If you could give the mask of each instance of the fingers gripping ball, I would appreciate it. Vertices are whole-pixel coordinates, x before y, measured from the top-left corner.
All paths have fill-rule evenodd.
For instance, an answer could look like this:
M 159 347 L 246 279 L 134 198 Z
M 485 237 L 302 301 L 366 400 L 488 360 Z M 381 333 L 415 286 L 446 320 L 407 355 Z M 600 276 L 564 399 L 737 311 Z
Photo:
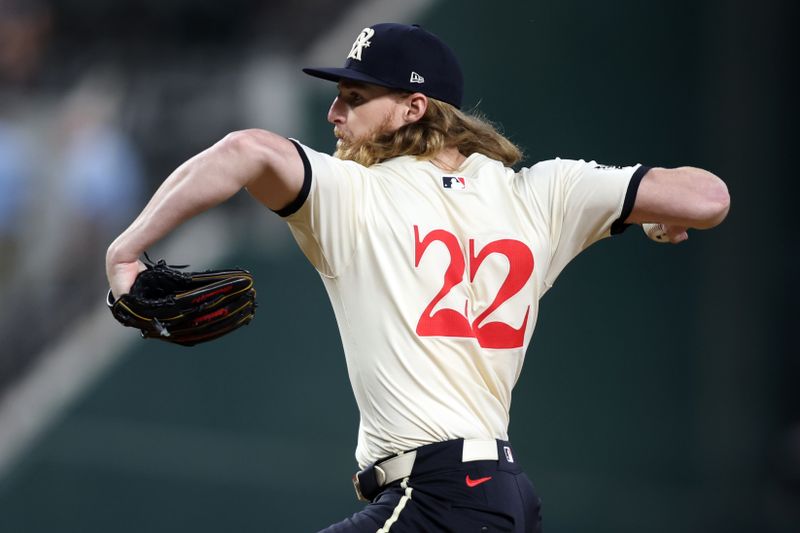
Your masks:
M 211 270 L 203 272 L 184 272 L 162 260 L 155 264 L 149 262 L 146 269 L 139 273 L 129 293 L 122 296 L 115 301 L 110 290 L 107 296 L 107 303 L 114 318 L 123 325 L 140 329 L 142 336 L 188 346 L 213 340 L 249 323 L 253 319 L 256 306 L 254 280 L 251 273 L 242 269 L 220 270 Z

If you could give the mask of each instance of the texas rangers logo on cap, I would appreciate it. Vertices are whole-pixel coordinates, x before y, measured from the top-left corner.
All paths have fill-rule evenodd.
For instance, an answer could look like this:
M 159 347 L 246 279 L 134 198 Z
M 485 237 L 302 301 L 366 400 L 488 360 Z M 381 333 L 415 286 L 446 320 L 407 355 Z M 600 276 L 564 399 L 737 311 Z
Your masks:
M 371 44 L 370 40 L 373 36 L 375 32 L 372 28 L 367 27 L 363 29 L 354 42 L 347 58 L 361 61 L 362 52 L 364 48 L 368 48 Z

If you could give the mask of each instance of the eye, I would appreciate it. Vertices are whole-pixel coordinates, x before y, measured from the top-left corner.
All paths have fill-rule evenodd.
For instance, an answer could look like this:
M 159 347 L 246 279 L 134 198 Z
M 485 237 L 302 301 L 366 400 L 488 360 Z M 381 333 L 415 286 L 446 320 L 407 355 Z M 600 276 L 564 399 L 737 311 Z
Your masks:
M 352 106 L 356 106 L 361 104 L 365 102 L 365 98 L 360 94 L 356 92 L 351 92 L 346 95 L 345 100 Z

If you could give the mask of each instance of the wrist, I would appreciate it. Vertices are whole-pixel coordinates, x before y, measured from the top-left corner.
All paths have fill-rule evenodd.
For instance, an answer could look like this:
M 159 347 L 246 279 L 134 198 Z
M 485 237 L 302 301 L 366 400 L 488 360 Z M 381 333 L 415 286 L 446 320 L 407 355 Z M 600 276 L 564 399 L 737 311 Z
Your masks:
M 132 263 L 138 261 L 141 252 L 125 244 L 124 234 L 121 235 L 110 244 L 107 250 L 106 257 L 106 265 L 107 269 L 111 269 L 116 265 Z

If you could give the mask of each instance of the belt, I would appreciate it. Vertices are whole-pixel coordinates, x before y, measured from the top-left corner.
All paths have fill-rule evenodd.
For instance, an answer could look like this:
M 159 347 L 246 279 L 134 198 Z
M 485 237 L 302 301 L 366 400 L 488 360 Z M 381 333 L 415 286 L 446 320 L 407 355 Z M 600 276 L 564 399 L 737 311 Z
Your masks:
M 448 442 L 428 445 L 407 452 L 403 452 L 384 460 L 379 461 L 353 475 L 353 483 L 358 499 L 367 502 L 372 501 L 379 493 L 381 488 L 396 481 L 410 476 L 414 468 L 418 453 L 424 453 L 432 447 L 442 444 L 453 444 L 453 440 Z M 466 462 L 482 460 L 498 460 L 498 442 L 493 439 L 463 439 L 461 449 L 461 462 Z

